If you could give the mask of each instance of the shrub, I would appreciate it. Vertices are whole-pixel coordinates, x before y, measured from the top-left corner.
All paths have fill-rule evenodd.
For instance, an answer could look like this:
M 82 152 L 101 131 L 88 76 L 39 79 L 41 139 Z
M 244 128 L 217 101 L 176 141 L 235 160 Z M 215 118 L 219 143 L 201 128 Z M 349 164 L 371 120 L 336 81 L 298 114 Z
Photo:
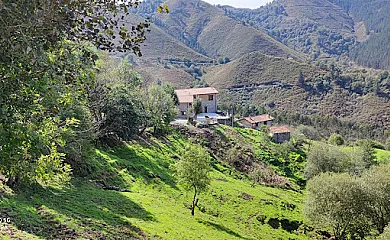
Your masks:
M 320 132 L 319 134 L 318 130 L 313 127 L 309 126 L 308 126 L 301 125 L 297 127 L 297 135 L 303 134 L 301 135 L 303 135 L 307 138 L 311 140 L 319 140 L 321 137 Z
M 345 173 L 341 174 L 325 173 L 315 177 L 307 183 L 307 192 L 308 192 L 304 207 L 304 213 L 306 218 L 313 224 L 321 228 L 327 229 L 331 229 L 336 239 L 349 239 L 364 239 L 370 232 L 370 221 L 364 211 L 367 205 L 367 201 L 369 197 L 362 186 L 360 179 Z
M 329 137 L 328 142 L 328 143 L 332 145 L 339 146 L 343 145 L 345 142 L 344 138 L 339 134 L 333 134 Z

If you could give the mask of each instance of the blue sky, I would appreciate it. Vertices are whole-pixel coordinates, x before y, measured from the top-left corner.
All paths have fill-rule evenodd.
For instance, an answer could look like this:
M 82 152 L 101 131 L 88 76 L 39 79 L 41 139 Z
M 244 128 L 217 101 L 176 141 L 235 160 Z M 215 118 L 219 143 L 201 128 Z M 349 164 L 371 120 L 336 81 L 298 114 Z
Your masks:
M 234 7 L 249 8 L 253 8 L 251 9 L 257 8 L 267 3 L 273 1 L 271 0 L 202 0 L 204 1 L 213 4 L 229 5 Z

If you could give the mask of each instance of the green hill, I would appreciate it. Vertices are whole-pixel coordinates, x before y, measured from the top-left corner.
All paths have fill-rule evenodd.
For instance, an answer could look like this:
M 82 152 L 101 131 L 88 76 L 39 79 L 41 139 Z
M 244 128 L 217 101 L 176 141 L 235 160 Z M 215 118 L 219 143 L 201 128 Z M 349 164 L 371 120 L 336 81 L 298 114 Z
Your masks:
M 181 186 L 176 184 L 170 165 L 176 162 L 188 140 L 183 134 L 175 133 L 165 138 L 144 137 L 132 142 L 125 146 L 111 150 L 97 150 L 90 161 L 88 178 L 76 177 L 68 188 L 60 189 L 43 189 L 39 187 L 4 197 L 0 203 L 0 212 L 3 217 L 10 217 L 11 223 L 5 228 L 0 228 L 0 233 L 11 238 L 38 239 L 97 239 L 101 238 L 108 239 L 251 239 L 310 239 L 310 235 L 304 235 L 300 227 L 303 223 L 302 206 L 304 195 L 298 191 L 289 190 L 258 185 L 251 187 L 251 182 L 243 175 L 227 166 L 224 160 L 214 155 L 211 187 L 207 193 L 202 194 L 194 218 L 190 214 L 189 206 L 192 193 L 185 192 Z M 254 146 L 260 142 L 272 147 L 261 135 L 244 130 L 221 127 L 214 130 L 212 136 L 226 143 L 232 144 L 247 135 L 245 142 Z M 132 192 L 122 192 L 103 190 L 99 182 L 130 189 Z M 195 134 L 199 140 L 210 135 L 209 133 L 194 129 L 187 133 L 191 135 Z M 258 154 L 268 151 L 255 148 Z M 212 152 L 212 147 L 204 146 Z
M 0 229 L 3 239 L 208 239 L 321 239 L 331 236 L 326 232 L 306 224 L 303 215 L 303 203 L 306 192 L 299 187 L 305 185 L 302 172 L 306 162 L 306 147 L 296 149 L 288 144 L 281 145 L 272 143 L 264 132 L 245 129 L 220 126 L 207 130 L 180 127 L 169 135 L 157 138 L 147 134 L 119 147 L 110 150 L 98 149 L 89 157 L 84 175 L 75 177 L 66 188 L 43 188 L 38 186 L 21 189 L 16 193 L 4 193 L 4 187 L 0 185 L 1 196 L 0 211 L 2 218 L 10 218 L 10 223 L 2 224 Z M 190 213 L 190 205 L 192 193 L 185 191 L 182 186 L 177 184 L 171 166 L 179 160 L 184 146 L 190 142 L 187 136 L 191 136 L 212 155 L 212 179 L 210 189 L 199 196 L 199 200 L 194 217 Z M 251 164 L 267 164 L 274 173 L 269 184 L 264 183 L 253 186 L 247 175 L 229 166 L 226 156 L 233 147 L 246 146 L 253 149 L 256 158 L 246 160 L 242 163 L 247 166 Z M 389 151 L 378 150 L 377 156 L 381 162 L 389 161 Z M 104 185 L 121 188 L 123 192 L 103 189 Z M 286 183 L 272 185 L 276 178 Z

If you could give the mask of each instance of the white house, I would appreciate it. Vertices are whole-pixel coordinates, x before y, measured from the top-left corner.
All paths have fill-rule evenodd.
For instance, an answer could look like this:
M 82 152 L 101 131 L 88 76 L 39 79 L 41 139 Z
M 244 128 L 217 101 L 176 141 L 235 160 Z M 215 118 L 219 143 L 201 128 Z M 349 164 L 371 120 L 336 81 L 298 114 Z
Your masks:
M 201 99 L 202 113 L 217 113 L 218 92 L 215 88 L 211 87 L 201 88 L 183 89 L 175 90 L 179 100 L 179 112 L 178 114 L 179 118 L 186 118 L 188 109 L 191 107 L 194 100 L 197 97 Z

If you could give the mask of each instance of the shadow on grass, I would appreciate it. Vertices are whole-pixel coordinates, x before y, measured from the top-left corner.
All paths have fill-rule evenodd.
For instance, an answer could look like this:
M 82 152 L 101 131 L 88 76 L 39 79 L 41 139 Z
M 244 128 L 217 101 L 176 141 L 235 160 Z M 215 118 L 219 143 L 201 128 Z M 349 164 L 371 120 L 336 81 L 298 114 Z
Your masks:
M 251 238 L 248 238 L 244 237 L 237 233 L 219 224 L 204 220 L 198 220 L 199 223 L 202 223 L 208 226 L 210 226 L 214 228 L 219 231 L 222 231 L 228 234 L 241 239 L 245 239 L 249 240 Z
M 149 184 L 153 180 L 160 180 L 171 187 L 177 189 L 175 179 L 171 176 L 173 175 L 172 170 L 169 169 L 171 163 L 169 157 L 163 155 L 158 153 L 155 149 L 145 148 L 140 150 L 140 152 L 137 152 L 133 149 L 129 147 L 122 148 L 103 153 L 116 162 L 116 168 L 126 168 L 131 175 L 136 178 L 140 178 Z
M 43 238 L 52 239 L 78 239 L 82 238 L 95 239 L 125 239 L 142 238 L 147 235 L 140 229 L 129 222 L 128 219 L 139 219 L 145 221 L 156 221 L 152 214 L 126 196 L 126 194 L 114 191 L 108 191 L 97 188 L 92 183 L 83 183 L 74 181 L 74 187 L 66 191 L 60 191 L 38 188 L 28 192 L 9 197 L 0 203 L 0 213 L 11 218 L 12 224 L 21 230 Z

